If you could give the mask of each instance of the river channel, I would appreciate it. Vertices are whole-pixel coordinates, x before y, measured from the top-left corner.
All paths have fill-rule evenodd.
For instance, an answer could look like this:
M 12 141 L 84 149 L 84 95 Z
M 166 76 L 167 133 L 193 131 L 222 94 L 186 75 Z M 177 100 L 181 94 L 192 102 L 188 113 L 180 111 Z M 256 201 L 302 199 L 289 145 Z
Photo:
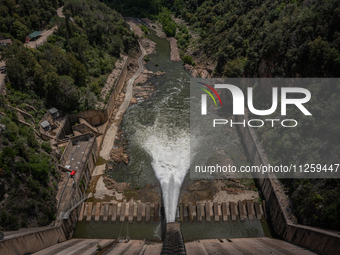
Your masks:
M 147 82 L 155 85 L 156 91 L 152 98 L 129 107 L 124 117 L 121 127 L 129 142 L 129 149 L 130 161 L 128 165 L 122 164 L 110 173 L 110 177 L 118 182 L 128 182 L 134 187 L 142 187 L 148 184 L 157 185 L 161 184 L 166 217 L 168 221 L 173 221 L 175 217 L 175 210 L 182 182 L 189 179 L 188 170 L 190 166 L 190 75 L 184 70 L 182 61 L 176 62 L 170 60 L 170 46 L 168 40 L 160 38 L 153 32 L 146 36 L 156 43 L 156 53 L 150 55 L 151 60 L 145 65 L 146 69 L 153 72 L 162 71 L 166 74 L 156 77 L 149 78 Z M 181 227 L 184 239 L 188 240 L 208 238 L 227 238 L 271 236 L 267 223 L 256 220 L 242 222 L 229 220 L 225 222 L 182 222 Z M 80 238 L 119 238 L 161 240 L 161 223 L 152 222 L 148 223 L 108 222 L 83 222 L 78 223 L 73 237 Z M 245 159 L 242 148 L 236 148 L 237 153 L 233 157 L 238 164 L 245 164 L 247 163 L 236 159 L 241 158 Z M 234 132 L 231 136 L 238 136 Z

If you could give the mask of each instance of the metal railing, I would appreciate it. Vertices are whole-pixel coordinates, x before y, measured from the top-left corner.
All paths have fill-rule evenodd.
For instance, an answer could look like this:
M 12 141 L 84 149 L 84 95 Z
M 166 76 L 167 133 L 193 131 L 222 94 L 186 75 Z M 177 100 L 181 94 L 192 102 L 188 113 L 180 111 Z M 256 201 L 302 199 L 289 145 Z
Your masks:
M 60 221 L 61 220 L 64 219 L 68 219 L 71 212 L 75 209 L 83 202 L 87 199 L 87 195 L 85 194 L 84 193 L 81 197 L 72 201 L 71 202 L 65 209 L 65 212 L 61 212 L 59 216 Z

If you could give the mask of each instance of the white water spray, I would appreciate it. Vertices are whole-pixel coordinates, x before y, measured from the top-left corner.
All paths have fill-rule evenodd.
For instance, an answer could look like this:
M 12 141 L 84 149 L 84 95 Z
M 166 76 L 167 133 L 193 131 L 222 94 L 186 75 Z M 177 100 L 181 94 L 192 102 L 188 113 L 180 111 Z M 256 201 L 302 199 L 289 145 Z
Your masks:
M 180 190 L 183 181 L 190 166 L 190 134 L 181 130 L 169 132 L 163 128 L 157 127 L 157 124 L 151 127 L 147 127 L 143 130 L 138 130 L 136 134 L 140 141 L 141 146 L 145 149 L 152 158 L 152 166 L 156 176 L 158 179 L 161 185 L 163 196 L 163 200 L 167 222 L 175 222 L 176 211 Z

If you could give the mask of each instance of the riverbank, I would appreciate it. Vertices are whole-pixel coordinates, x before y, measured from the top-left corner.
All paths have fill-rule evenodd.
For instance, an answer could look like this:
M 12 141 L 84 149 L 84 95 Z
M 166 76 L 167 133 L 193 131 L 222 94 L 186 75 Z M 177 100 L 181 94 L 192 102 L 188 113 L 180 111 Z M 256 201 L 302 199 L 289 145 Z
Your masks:
M 129 135 L 125 136 L 123 129 L 117 133 L 109 161 L 106 165 L 106 172 L 104 176 L 97 179 L 98 183 L 92 190 L 90 194 L 94 202 L 100 199 L 120 201 L 127 202 L 134 201 L 144 197 L 143 203 L 148 201 L 145 197 L 150 197 L 154 202 L 156 198 L 160 201 L 160 188 L 159 183 L 155 185 L 131 185 L 130 181 L 117 181 L 114 177 L 110 178 L 110 173 L 115 172 L 115 168 L 121 169 L 120 165 L 128 165 L 131 156 L 130 153 Z M 196 202 L 208 200 L 227 201 L 232 195 L 235 201 L 240 200 L 255 200 L 259 199 L 259 194 L 255 191 L 255 187 L 248 183 L 240 184 L 240 180 L 210 181 L 185 181 L 182 186 L 180 197 L 180 202 Z M 155 83 L 159 82 L 154 78 L 164 75 L 166 72 L 156 71 L 150 71 L 145 68 L 139 76 L 134 82 L 132 104 L 136 104 L 149 99 L 156 89 Z M 147 38 L 143 38 L 144 43 L 147 43 L 149 52 L 154 52 L 156 55 L 146 56 L 145 58 L 152 59 L 160 53 L 155 51 L 156 43 Z M 137 70 L 137 62 L 135 57 L 129 59 L 127 79 Z M 130 26 L 135 32 L 141 36 L 141 29 L 137 22 L 134 20 L 129 23 L 134 25 Z M 143 61 L 143 64 L 145 65 L 149 62 Z M 156 33 L 159 39 L 159 34 Z M 183 70 L 183 65 L 180 69 Z M 143 193 L 143 196 L 138 195 Z M 121 179 L 126 180 L 126 178 Z
M 148 54 L 155 53 L 155 43 L 146 38 L 142 38 L 140 41 L 141 56 L 137 51 L 131 53 L 127 63 L 127 73 L 126 78 L 127 86 L 125 86 L 120 94 L 116 105 L 110 118 L 111 125 L 105 138 L 107 142 L 100 152 L 100 156 L 90 185 L 88 191 L 88 201 L 96 202 L 101 201 L 114 202 L 112 201 L 123 202 L 145 202 L 150 201 L 157 202 L 161 202 L 159 185 L 147 185 L 144 187 L 132 187 L 130 183 L 114 181 L 104 172 L 111 171 L 120 164 L 129 164 L 129 157 L 127 149 L 127 142 L 124 138 L 124 134 L 120 127 L 125 112 L 130 105 L 136 104 L 146 100 L 155 92 L 154 85 L 150 84 L 143 84 L 149 77 L 163 75 L 165 72 L 152 72 L 148 71 L 143 67 L 146 63 L 143 59 Z M 136 34 L 140 35 L 140 28 L 133 19 L 127 19 L 127 21 Z

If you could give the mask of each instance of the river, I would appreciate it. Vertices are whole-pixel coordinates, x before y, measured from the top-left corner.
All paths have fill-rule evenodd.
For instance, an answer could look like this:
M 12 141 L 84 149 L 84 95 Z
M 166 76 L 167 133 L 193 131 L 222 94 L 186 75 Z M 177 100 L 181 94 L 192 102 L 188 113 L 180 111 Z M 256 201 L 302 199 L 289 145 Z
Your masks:
M 129 107 L 124 117 L 121 127 L 128 139 L 130 160 L 128 165 L 122 164 L 110 173 L 110 177 L 118 182 L 124 182 L 131 183 L 133 187 L 140 187 L 150 184 L 156 185 L 160 182 L 162 189 L 163 201 L 167 222 L 174 222 L 179 193 L 183 180 L 189 178 L 187 172 L 190 166 L 190 77 L 183 67 L 183 62 L 175 62 L 170 60 L 170 46 L 168 40 L 157 37 L 153 32 L 146 36 L 156 43 L 156 53 L 149 56 L 151 60 L 145 65 L 146 69 L 153 72 L 162 71 L 166 74 L 156 77 L 149 78 L 147 82 L 155 85 L 156 92 L 150 99 Z M 161 235 L 160 223 L 129 223 L 125 222 L 107 223 L 82 222 L 77 225 L 74 236 L 79 238 L 83 237 L 92 238 L 124 238 L 160 240 Z M 182 222 L 183 235 L 186 240 L 201 238 L 254 237 L 268 235 L 267 226 L 259 221 L 247 221 L 244 223 L 230 222 L 190 223 Z

